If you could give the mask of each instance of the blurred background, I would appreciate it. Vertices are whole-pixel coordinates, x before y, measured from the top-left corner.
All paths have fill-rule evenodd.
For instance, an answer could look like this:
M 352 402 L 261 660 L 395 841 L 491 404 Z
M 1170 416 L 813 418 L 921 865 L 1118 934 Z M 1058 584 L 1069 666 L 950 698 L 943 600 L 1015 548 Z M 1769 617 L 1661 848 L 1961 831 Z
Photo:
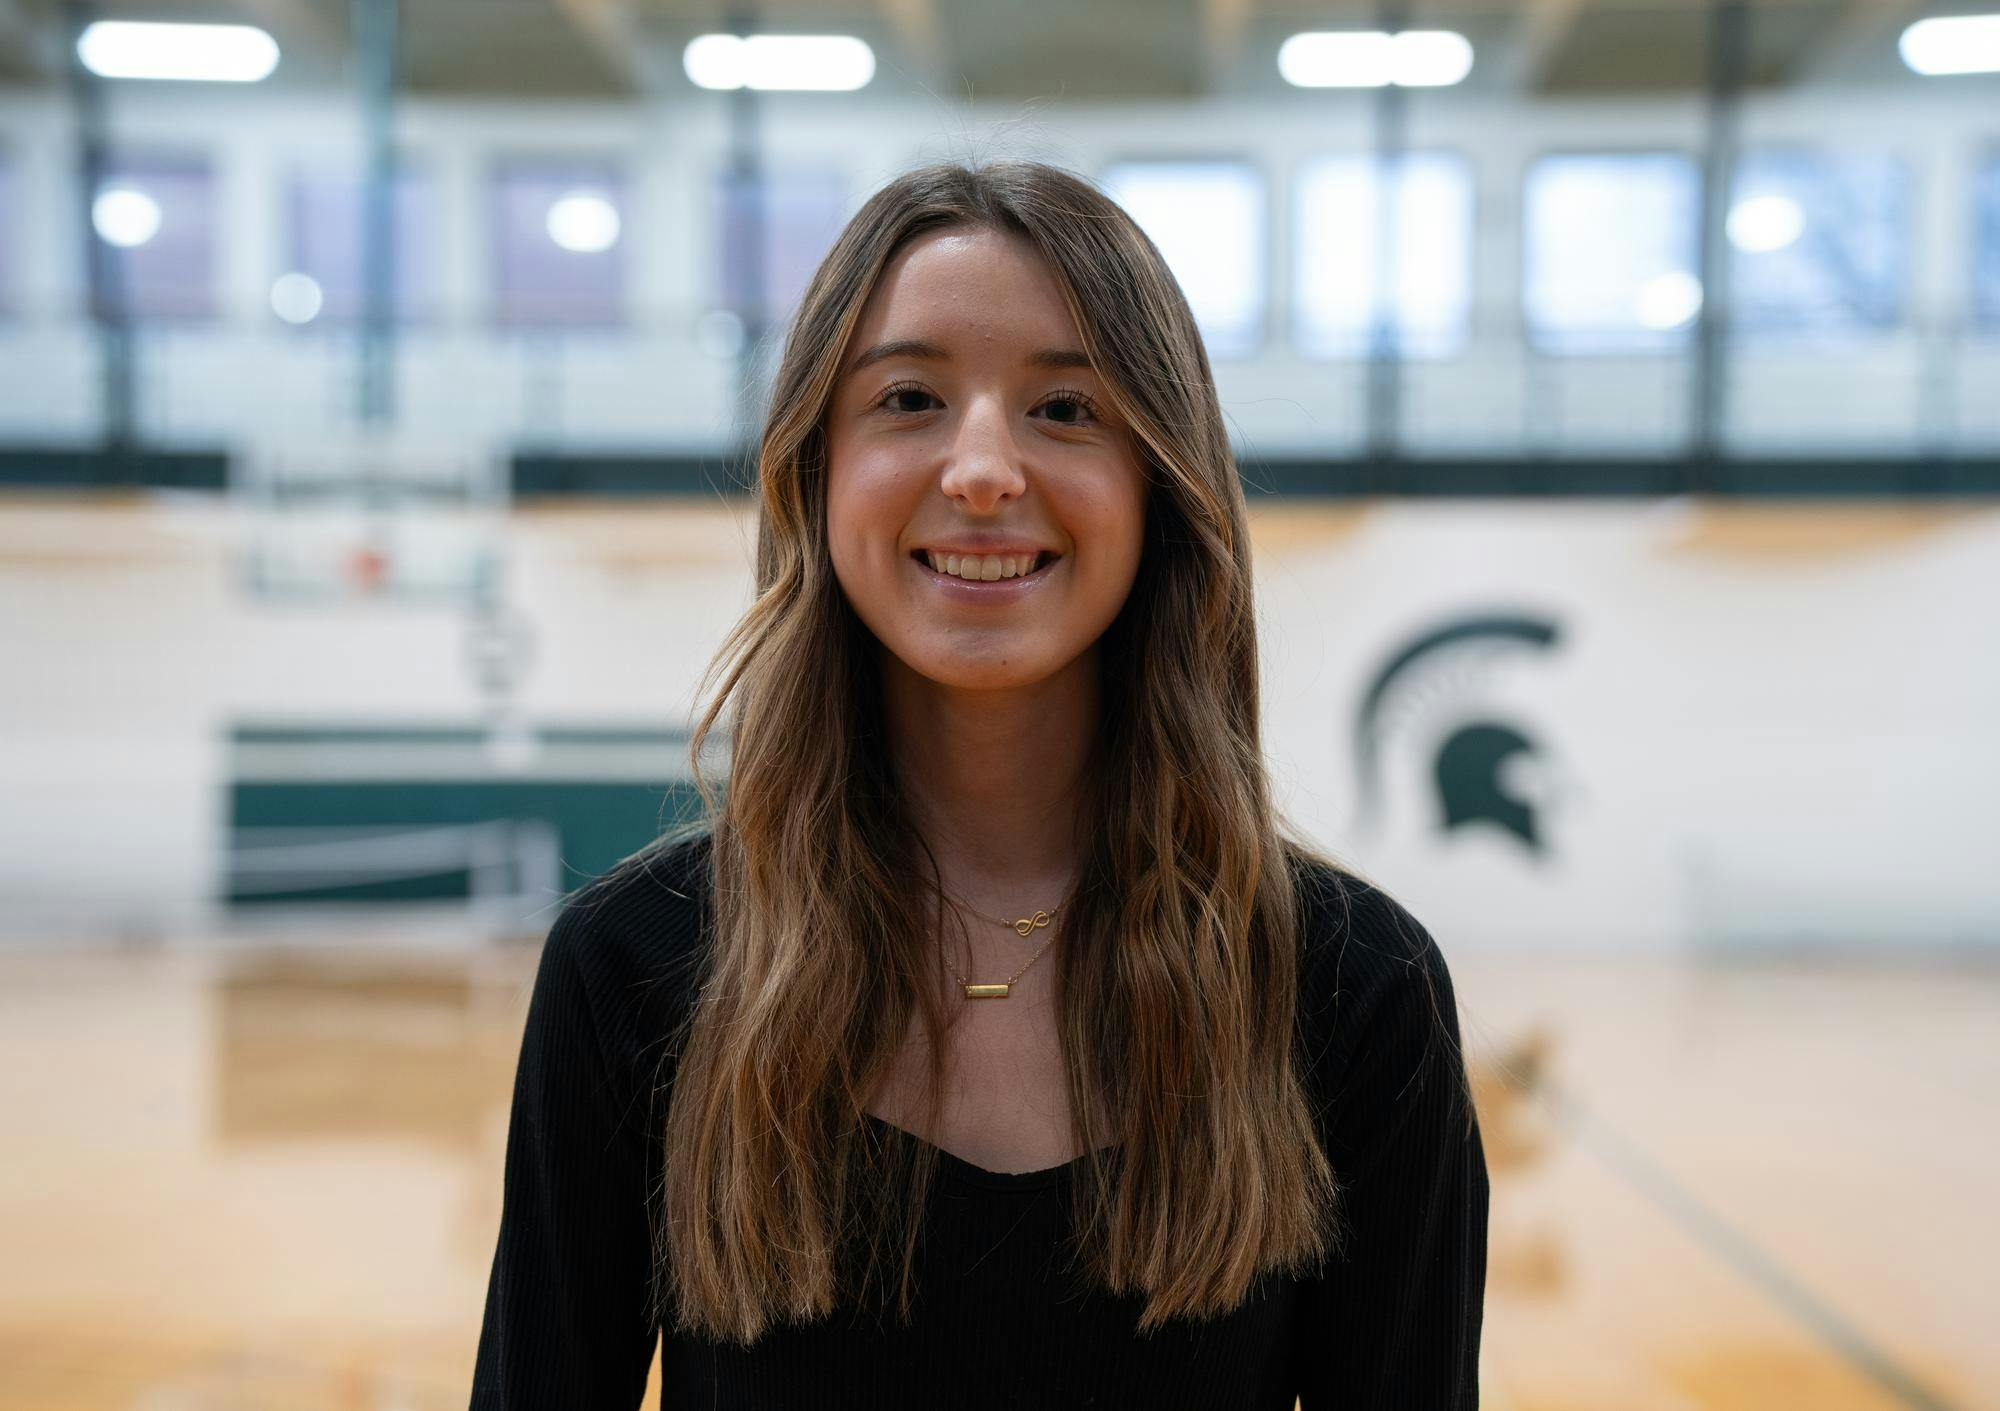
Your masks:
M 508 1095 L 536 953 L 562 895 L 693 808 L 686 741 L 695 677 L 750 597 L 754 524 L 744 459 L 795 301 L 834 234 L 881 181 L 919 161 L 1032 156 L 1098 179 L 1159 243 L 1201 320 L 1253 511 L 1271 765 L 1292 816 L 1423 918 L 1453 965 L 1494 1185 L 1481 1404 L 1502 1411 L 2000 1407 L 2000 1222 L 1992 1206 L 2000 1002 L 2000 16 L 1912 0 L 818 1 L 721 8 L 670 0 L 0 0 L 0 1411 L 279 1407 L 411 1411 L 464 1405 L 497 1221 Z

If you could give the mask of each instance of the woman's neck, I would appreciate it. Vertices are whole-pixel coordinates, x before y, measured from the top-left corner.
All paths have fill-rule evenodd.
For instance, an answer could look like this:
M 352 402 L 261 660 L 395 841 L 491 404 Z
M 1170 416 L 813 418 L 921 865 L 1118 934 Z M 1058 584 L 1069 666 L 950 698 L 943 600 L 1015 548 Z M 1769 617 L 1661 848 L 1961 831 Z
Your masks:
M 1051 678 L 1024 686 L 989 691 L 948 686 L 923 678 L 892 659 L 885 664 L 884 699 L 895 769 L 916 826 L 937 859 L 944 885 L 973 907 L 1002 916 L 1049 906 L 1069 884 L 1077 862 L 1076 804 L 1091 746 L 1099 727 L 1097 663 L 1091 652 Z

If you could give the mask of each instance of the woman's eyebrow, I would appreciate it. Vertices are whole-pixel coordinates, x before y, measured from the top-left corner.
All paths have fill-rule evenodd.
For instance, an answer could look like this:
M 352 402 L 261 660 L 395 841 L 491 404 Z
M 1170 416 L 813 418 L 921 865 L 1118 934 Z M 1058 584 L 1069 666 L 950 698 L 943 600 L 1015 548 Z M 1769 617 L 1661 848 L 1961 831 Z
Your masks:
M 949 353 L 939 345 L 922 340 L 905 338 L 888 340 L 877 344 L 860 353 L 849 363 L 845 375 L 850 376 L 877 362 L 896 357 L 948 361 Z
M 894 357 L 905 357 L 938 361 L 950 361 L 950 354 L 945 348 L 925 340 L 908 338 L 883 341 L 861 352 L 849 364 L 844 375 L 850 376 L 875 363 Z M 1042 349 L 1030 354 L 1024 361 L 1030 367 L 1054 369 L 1091 368 L 1092 364 L 1088 355 L 1082 351 L 1066 349 Z

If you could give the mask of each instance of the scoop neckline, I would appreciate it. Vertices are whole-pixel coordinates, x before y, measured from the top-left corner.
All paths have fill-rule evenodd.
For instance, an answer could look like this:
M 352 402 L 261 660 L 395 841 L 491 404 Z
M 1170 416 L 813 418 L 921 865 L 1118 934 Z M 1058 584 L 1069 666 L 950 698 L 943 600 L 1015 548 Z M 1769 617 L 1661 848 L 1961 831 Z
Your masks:
M 1083 1163 L 1089 1153 L 1084 1153 L 1058 1165 L 1022 1172 L 1005 1172 L 989 1170 L 953 1153 L 910 1131 L 871 1112 L 863 1111 L 864 1119 L 935 1152 L 941 1169 L 949 1175 L 967 1183 L 999 1189 L 1032 1189 L 1056 1185 L 1067 1172 Z M 1098 1150 L 1108 1152 L 1117 1148 L 1115 1143 Z

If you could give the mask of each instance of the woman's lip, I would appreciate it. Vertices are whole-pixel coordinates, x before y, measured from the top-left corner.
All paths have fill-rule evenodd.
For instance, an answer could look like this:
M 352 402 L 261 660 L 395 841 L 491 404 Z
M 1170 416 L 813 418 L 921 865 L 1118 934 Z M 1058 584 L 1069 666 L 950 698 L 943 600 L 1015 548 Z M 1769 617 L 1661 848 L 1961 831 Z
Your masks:
M 969 602 L 995 602 L 1016 600 L 1034 591 L 1066 560 L 1066 556 L 1059 555 L 1031 573 L 1013 578 L 988 581 L 967 580 L 933 569 L 919 558 L 911 557 L 912 565 L 930 581 L 935 588 L 946 596 Z

